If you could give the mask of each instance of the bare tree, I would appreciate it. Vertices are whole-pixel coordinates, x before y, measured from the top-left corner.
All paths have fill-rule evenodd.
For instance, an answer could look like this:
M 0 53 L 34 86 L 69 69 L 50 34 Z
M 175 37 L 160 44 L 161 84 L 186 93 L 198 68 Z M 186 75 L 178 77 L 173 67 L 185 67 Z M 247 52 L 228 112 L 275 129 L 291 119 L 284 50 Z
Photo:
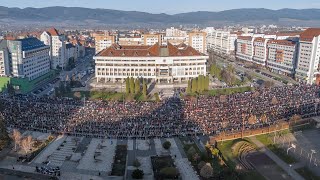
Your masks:
M 210 163 L 205 163 L 207 164 L 203 166 L 200 171 L 200 175 L 205 178 L 209 178 L 212 177 L 213 173 L 213 169 Z
M 17 145 L 20 145 L 21 139 L 21 133 L 16 129 L 14 129 L 13 132 L 13 138 L 15 145 L 15 151 L 17 151 Z
M 21 144 L 21 148 L 26 152 L 24 153 L 28 153 L 29 149 L 29 147 L 28 138 L 24 138 L 26 139 L 22 139 Z
M 272 99 L 271 103 L 274 105 L 278 104 L 278 101 L 276 97 L 274 96 Z
M 260 118 L 262 123 L 265 123 L 263 124 L 267 123 L 267 119 L 268 121 L 266 114 L 263 114 Z
M 31 150 L 33 142 L 32 136 L 30 135 L 26 138 L 27 140 L 27 142 L 29 146 L 28 145 L 29 150 Z
M 248 123 L 251 125 L 255 124 L 257 121 L 257 117 L 255 115 L 251 115 L 248 120 Z

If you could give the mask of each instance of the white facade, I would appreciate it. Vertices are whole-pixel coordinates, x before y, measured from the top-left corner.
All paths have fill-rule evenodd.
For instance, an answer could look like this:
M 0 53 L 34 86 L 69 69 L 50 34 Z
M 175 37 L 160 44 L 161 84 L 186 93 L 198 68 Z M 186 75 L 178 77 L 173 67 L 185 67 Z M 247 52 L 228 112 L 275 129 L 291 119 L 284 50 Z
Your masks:
M 167 28 L 166 31 L 166 36 L 171 37 L 185 37 L 187 36 L 187 32 L 173 27 L 169 28 Z
M 253 59 L 254 52 L 254 48 L 253 41 L 254 43 L 254 38 L 247 36 L 249 37 L 245 37 L 241 36 L 243 37 L 238 37 L 237 42 L 236 58 L 247 61 L 252 61 Z
M 309 84 L 313 84 L 314 83 L 316 79 L 316 75 L 319 74 L 319 69 L 318 71 L 319 66 L 320 48 L 320 35 L 313 37 L 311 41 L 300 40 L 299 45 L 299 51 L 297 67 L 296 72 L 296 78 L 301 81 Z
M 118 53 L 116 48 L 105 50 L 96 56 L 94 58 L 96 66 L 95 73 L 98 82 L 102 80 L 102 81 L 106 82 L 110 81 L 115 82 L 119 80 L 123 82 L 126 77 L 142 78 L 149 79 L 158 82 L 164 81 L 167 82 L 179 82 L 188 80 L 199 76 L 200 75 L 206 75 L 206 64 L 208 57 L 197 52 L 193 49 L 188 48 L 185 53 L 191 52 L 195 55 L 187 55 L 179 52 L 171 57 L 170 52 L 173 45 L 169 44 L 170 48 L 168 48 L 156 45 L 156 48 L 150 46 L 145 49 L 130 47 L 124 47 L 124 50 L 120 49 L 119 48 Z M 159 46 L 159 56 L 152 52 L 156 49 L 156 52 Z M 182 50 L 177 48 L 171 52 Z
M 63 69 L 67 66 L 68 60 L 65 56 L 66 46 L 66 41 L 64 35 L 59 35 L 55 29 L 50 29 L 48 32 L 46 31 L 41 34 L 40 38 L 45 44 L 50 46 L 51 66 L 52 69 L 57 69 L 55 68 L 59 67 Z
M 198 51 L 204 54 L 208 53 L 207 52 L 206 41 L 206 33 L 204 32 L 190 32 L 189 35 L 189 42 L 188 46 L 189 45 Z
M 253 43 L 254 51 L 252 61 L 253 59 L 253 62 L 264 66 L 266 65 L 267 57 L 267 45 L 268 39 L 260 38 L 256 38 Z
M 230 54 L 234 52 L 235 51 L 235 47 L 237 36 L 237 34 L 233 34 L 227 31 L 223 31 L 215 30 L 213 31 L 209 31 L 207 35 L 207 48 L 216 52 L 226 54 Z
M 112 40 L 104 39 L 103 40 L 99 40 L 95 41 L 95 43 L 96 53 L 97 53 L 103 50 L 104 49 L 108 48 L 109 47 L 113 44 L 113 41 Z
M 273 72 L 290 76 L 294 76 L 297 58 L 297 45 L 296 43 L 285 40 L 272 40 L 267 43 L 268 52 L 267 67 Z

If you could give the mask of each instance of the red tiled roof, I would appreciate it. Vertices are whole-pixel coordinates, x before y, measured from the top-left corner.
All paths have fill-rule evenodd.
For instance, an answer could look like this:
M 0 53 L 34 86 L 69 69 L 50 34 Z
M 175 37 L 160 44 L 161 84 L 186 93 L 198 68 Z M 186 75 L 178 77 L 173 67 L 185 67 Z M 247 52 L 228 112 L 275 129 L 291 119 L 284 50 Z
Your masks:
M 286 40 L 271 40 L 270 42 L 269 40 L 267 44 L 276 44 L 290 46 L 294 46 L 297 44 L 295 42 Z
M 303 41 L 310 41 L 310 43 L 313 39 L 315 37 L 320 35 L 320 28 L 308 28 L 308 29 L 301 33 L 300 36 L 300 40 Z
M 46 31 L 52 36 L 59 36 L 59 35 L 58 31 L 54 28 L 50 28 L 50 29 Z
M 190 46 L 180 44 L 182 45 L 175 46 L 169 43 L 165 46 L 160 46 L 157 42 L 156 44 L 152 46 L 148 46 L 144 45 L 145 46 L 121 46 L 117 44 L 115 44 L 108 48 L 101 51 L 98 55 L 99 56 L 105 56 L 122 57 L 120 56 L 129 57 L 135 57 L 133 56 L 144 57 L 149 56 L 156 57 L 160 57 L 161 55 L 161 49 L 163 48 L 167 49 L 168 54 L 166 55 L 171 56 L 201 56 L 202 54 Z
M 259 37 L 257 38 L 256 39 L 255 37 L 254 42 L 264 42 L 266 39 Z
M 244 40 L 248 40 L 251 41 L 252 39 L 252 37 L 250 36 L 238 36 L 238 39 Z

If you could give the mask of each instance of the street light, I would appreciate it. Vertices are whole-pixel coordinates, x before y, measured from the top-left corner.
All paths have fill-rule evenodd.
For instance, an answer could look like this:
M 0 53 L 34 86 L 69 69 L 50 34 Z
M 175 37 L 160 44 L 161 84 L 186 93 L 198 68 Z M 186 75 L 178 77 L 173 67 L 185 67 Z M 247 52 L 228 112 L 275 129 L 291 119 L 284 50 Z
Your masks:
M 310 162 L 311 164 L 312 159 L 312 155 L 317 152 L 315 150 L 311 150 Z

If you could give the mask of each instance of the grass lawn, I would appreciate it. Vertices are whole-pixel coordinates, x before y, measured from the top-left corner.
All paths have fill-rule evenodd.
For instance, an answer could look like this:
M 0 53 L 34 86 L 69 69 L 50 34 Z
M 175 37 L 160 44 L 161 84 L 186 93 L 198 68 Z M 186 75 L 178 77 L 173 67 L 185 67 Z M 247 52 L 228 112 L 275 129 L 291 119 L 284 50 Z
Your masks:
M 301 168 L 295 170 L 303 177 L 307 180 L 320 180 L 320 176 L 316 176 L 315 174 L 305 167 Z
M 151 101 L 154 99 L 153 96 L 148 96 L 146 99 L 142 93 L 136 95 L 128 94 L 120 92 L 116 92 L 100 91 L 78 91 L 76 92 L 70 92 L 63 95 L 66 97 L 68 97 L 77 99 L 81 99 L 85 97 L 88 99 L 96 100 L 99 99 L 106 100 L 119 101 L 123 101 L 124 97 L 126 101 L 134 101 L 132 100 L 141 101 Z
M 216 89 L 210 90 L 207 92 L 209 96 L 215 96 L 224 95 L 228 95 L 232 94 L 239 93 L 249 92 L 254 90 L 254 88 L 250 87 L 237 87 L 235 88 L 230 88 Z
M 285 150 L 281 148 L 276 145 L 274 145 L 272 140 L 271 139 L 272 137 L 270 135 L 266 134 L 262 135 L 260 135 L 256 136 L 257 140 L 258 140 L 262 143 L 267 147 L 280 158 L 284 161 L 289 164 L 295 163 L 298 161 L 295 158 L 287 154 Z

